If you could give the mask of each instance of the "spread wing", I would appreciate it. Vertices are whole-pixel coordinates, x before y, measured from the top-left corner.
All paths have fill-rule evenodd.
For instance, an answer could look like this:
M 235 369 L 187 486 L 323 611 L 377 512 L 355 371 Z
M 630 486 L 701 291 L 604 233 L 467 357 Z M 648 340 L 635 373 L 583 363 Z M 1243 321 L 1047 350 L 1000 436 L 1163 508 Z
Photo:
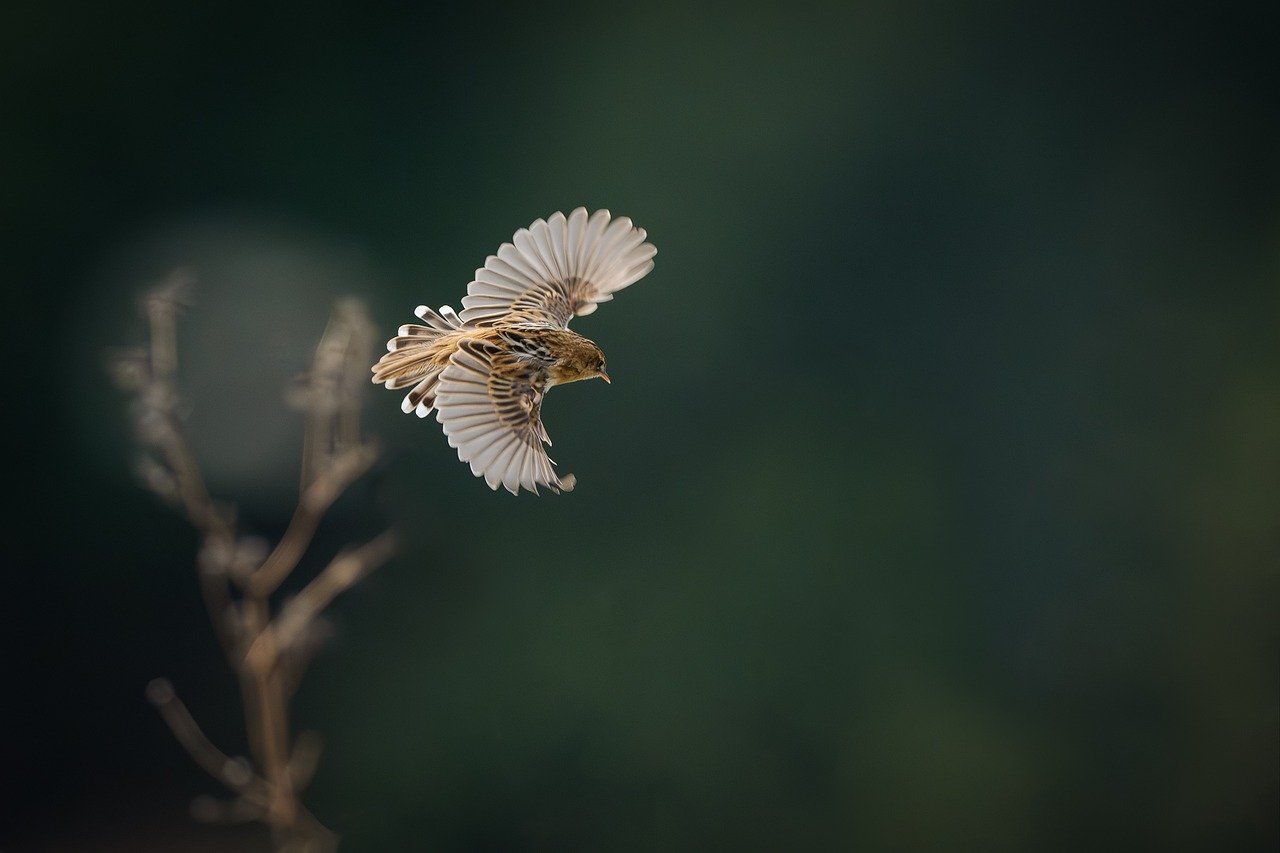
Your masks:
M 494 345 L 468 339 L 461 344 L 441 374 L 435 393 L 436 414 L 450 445 L 457 448 L 460 460 L 470 463 L 473 474 L 483 477 L 493 490 L 501 486 L 516 495 L 521 487 L 536 493 L 540 485 L 556 492 L 572 490 L 576 482 L 573 475 L 557 476 L 542 443 L 551 444 L 540 419 L 540 408 L 546 387 L 546 362 L 508 354 Z
M 588 217 L 586 209 L 580 206 L 567 217 L 559 212 L 516 232 L 511 243 L 504 243 L 475 274 L 475 279 L 469 284 L 460 318 L 468 325 L 489 326 L 499 322 L 526 322 L 566 329 L 571 318 L 592 313 L 600 303 L 612 299 L 614 293 L 642 278 L 652 269 L 656 248 L 645 240 L 646 230 L 634 227 L 628 216 L 612 219 L 608 210 L 599 210 Z

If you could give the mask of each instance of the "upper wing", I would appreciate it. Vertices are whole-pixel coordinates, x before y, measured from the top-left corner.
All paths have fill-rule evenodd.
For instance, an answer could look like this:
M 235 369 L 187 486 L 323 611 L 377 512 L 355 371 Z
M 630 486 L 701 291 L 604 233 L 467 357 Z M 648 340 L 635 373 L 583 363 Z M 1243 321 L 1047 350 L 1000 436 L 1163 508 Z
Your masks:
M 608 210 L 599 210 L 588 217 L 585 207 L 576 208 L 568 217 L 559 212 L 516 232 L 511 243 L 504 243 L 475 274 L 462 301 L 464 308 L 460 315 L 465 324 L 485 326 L 500 322 L 528 322 L 566 328 L 573 316 L 583 316 L 595 310 L 600 302 L 611 300 L 615 292 L 639 280 L 652 269 L 656 248 L 645 240 L 646 230 L 634 227 L 628 217 L 612 219 Z
M 542 445 L 550 442 L 540 420 L 540 408 L 545 389 L 545 365 L 535 360 L 519 358 L 481 341 L 465 340 L 442 373 L 436 389 L 434 406 L 450 445 L 456 448 L 462 461 L 469 462 L 474 475 L 483 477 L 493 490 L 500 485 L 516 495 L 521 487 L 534 492 L 542 485 L 556 492 L 572 490 L 576 481 L 573 475 L 557 476 Z

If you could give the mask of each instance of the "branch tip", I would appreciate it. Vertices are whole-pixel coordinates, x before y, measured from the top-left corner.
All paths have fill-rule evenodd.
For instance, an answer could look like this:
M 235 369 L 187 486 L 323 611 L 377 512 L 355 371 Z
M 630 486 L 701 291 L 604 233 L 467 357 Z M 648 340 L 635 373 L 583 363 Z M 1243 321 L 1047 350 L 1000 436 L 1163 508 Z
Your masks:
M 169 680 L 162 678 L 156 678 L 148 683 L 144 692 L 149 702 L 158 707 L 171 703 L 175 697 L 175 692 L 172 684 Z

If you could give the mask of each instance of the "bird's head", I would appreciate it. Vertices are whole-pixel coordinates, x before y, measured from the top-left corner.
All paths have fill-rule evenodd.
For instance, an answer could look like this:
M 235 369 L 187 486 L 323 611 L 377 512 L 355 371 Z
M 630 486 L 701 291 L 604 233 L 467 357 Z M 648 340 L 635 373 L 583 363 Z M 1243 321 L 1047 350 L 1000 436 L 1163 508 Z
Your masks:
M 574 342 L 572 346 L 568 347 L 556 364 L 550 369 L 554 384 L 564 384 L 586 379 L 600 378 L 609 383 L 610 379 L 606 371 L 605 358 L 600 348 L 592 341 L 583 338 Z

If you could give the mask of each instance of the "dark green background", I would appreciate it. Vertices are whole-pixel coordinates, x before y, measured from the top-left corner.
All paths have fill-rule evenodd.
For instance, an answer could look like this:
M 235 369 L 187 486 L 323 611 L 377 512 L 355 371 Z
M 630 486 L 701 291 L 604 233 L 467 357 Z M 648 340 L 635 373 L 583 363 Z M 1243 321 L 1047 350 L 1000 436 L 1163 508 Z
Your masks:
M 511 499 L 473 479 L 432 424 L 399 414 L 398 397 L 370 386 L 368 430 L 388 448 L 386 462 L 336 509 L 315 559 L 393 523 L 406 539 L 401 555 L 333 608 L 335 635 L 298 697 L 299 725 L 321 730 L 329 745 L 308 803 L 355 850 L 1274 850 L 1277 845 L 1280 509 L 1280 119 L 1275 6 L 1179 8 L 1141 4 L 545 4 L 436 11 L 325 4 L 9 4 L 0 15 L 0 192 L 11 393 L 5 675 L 0 844 L 6 850 L 244 849 L 264 833 L 200 828 L 184 816 L 189 798 L 218 788 L 191 766 L 142 697 L 148 679 L 168 675 L 219 744 L 243 750 L 238 702 L 196 594 L 192 533 L 133 481 L 126 401 L 105 382 L 105 348 L 142 340 L 134 300 L 177 262 L 202 276 L 181 336 L 191 430 L 217 494 L 239 502 L 246 529 L 278 536 L 293 505 L 300 422 L 279 403 L 283 387 L 306 364 L 334 296 L 361 295 L 385 337 L 420 303 L 457 305 L 474 268 L 520 225 L 581 203 L 634 217 L 659 248 L 655 272 L 576 327 L 604 345 L 614 380 L 557 390 L 545 409 L 558 461 L 581 482 L 572 496 Z

